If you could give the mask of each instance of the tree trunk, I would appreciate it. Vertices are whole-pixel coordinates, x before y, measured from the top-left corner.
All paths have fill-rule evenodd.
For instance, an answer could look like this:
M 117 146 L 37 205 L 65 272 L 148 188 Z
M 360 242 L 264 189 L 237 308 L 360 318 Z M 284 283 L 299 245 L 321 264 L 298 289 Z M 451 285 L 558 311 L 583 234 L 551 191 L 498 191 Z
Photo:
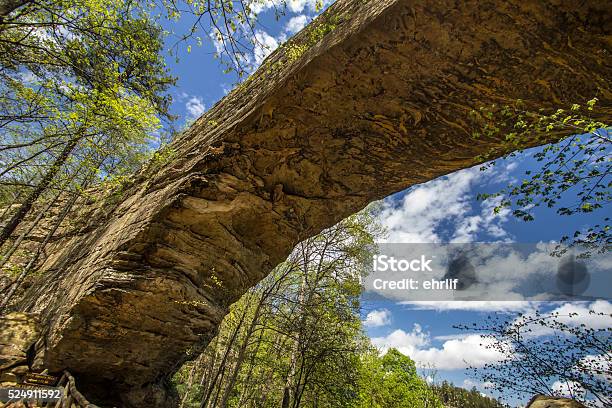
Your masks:
M 288 256 L 294 245 L 374 201 L 411 186 L 482 162 L 482 153 L 497 157 L 516 148 L 507 144 L 503 134 L 475 139 L 472 134 L 482 127 L 470 114 L 473 109 L 510 104 L 521 98 L 526 109 L 551 111 L 598 97 L 593 118 L 609 123 L 612 117 L 610 48 L 611 12 L 605 1 L 564 2 L 533 0 L 490 1 L 412 0 L 338 0 L 318 19 L 268 58 L 259 71 L 205 114 L 169 147 L 175 152 L 171 162 L 153 172 L 141 174 L 115 210 L 94 229 L 66 239 L 42 268 L 47 271 L 39 286 L 30 290 L 21 306 L 23 311 L 40 313 L 45 326 L 44 348 L 36 361 L 51 371 L 73 370 L 85 393 L 103 395 L 103 402 L 127 407 L 172 406 L 179 403 L 164 391 L 167 380 L 193 347 L 201 348 L 212 339 L 229 306 Z M 534 135 L 522 148 L 556 140 L 567 134 Z M 116 385 L 112 394 L 107 393 L 108 384 Z
M 0 257 L 0 270 L 6 263 L 11 257 L 14 252 L 18 249 L 21 243 L 34 229 L 38 224 L 43 217 L 48 214 L 48 212 L 59 198 L 63 194 L 59 191 L 54 198 L 50 200 L 48 204 L 41 210 L 37 216 L 30 225 L 27 230 L 23 231 L 19 236 L 12 244 L 10 248 Z
M 31 256 L 30 260 L 10 287 L 6 296 L 0 302 L 0 313 L 4 312 L 11 299 L 29 272 L 35 267 L 40 255 L 70 211 L 78 198 L 78 194 L 74 193 L 72 198 L 67 203 L 59 216 L 58 216 L 51 229 L 46 235 L 44 240 L 39 244 L 35 253 Z
M 27 215 L 38 198 L 48 189 L 50 184 L 70 156 L 80 139 L 80 137 L 75 137 L 66 144 L 54 162 L 33 191 L 32 190 L 23 203 L 19 207 L 16 212 L 6 224 L 0 233 L 0 247 L 7 241 L 15 230 Z
M 246 354 L 246 351 L 252 335 L 253 334 L 259 319 L 261 309 L 266 299 L 265 294 L 262 294 L 256 306 L 253 317 L 245 333 L 244 338 L 238 350 L 238 354 L 231 374 L 219 405 L 222 408 L 226 408 L 229 398 L 234 387 L 243 362 Z
M 200 408 L 208 408 L 212 396 L 215 388 L 217 386 L 221 387 L 221 381 L 225 371 L 228 358 L 232 350 L 234 344 L 242 327 L 247 311 L 246 307 L 242 313 L 239 321 L 232 332 L 227 344 L 226 348 L 217 370 L 200 404 Z M 213 403 L 212 407 L 217 406 Z

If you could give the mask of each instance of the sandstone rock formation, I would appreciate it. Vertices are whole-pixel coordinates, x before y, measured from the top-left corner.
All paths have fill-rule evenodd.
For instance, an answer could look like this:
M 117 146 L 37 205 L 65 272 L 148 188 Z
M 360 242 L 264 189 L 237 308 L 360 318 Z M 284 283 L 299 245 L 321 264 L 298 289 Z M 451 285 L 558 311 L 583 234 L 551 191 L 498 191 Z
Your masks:
M 9 313 L 0 320 L 0 387 L 5 383 L 14 383 L 21 379 L 21 376 L 29 370 L 34 354 L 34 346 L 40 335 L 38 331 L 39 323 L 34 315 L 29 314 L 16 312 L 17 313 Z
M 534 397 L 529 403 L 526 408 L 585 408 L 585 406 L 577 401 L 565 398 L 558 398 L 546 396 L 539 395 Z
M 610 82 L 612 71 L 610 52 L 612 19 L 604 1 L 575 2 L 528 0 L 505 1 L 397 0 L 340 0 L 291 42 L 272 54 L 254 76 L 212 108 L 172 145 L 172 159 L 160 168 L 143 174 L 101 225 L 60 242 L 42 269 L 46 271 L 40 286 L 29 291 L 21 310 L 41 315 L 44 348 L 37 354 L 37 364 L 55 373 L 67 369 L 74 373 L 83 393 L 94 401 L 129 407 L 173 406 L 165 385 L 170 375 L 212 338 L 229 305 L 288 255 L 294 245 L 376 200 L 407 187 L 479 163 L 478 155 L 494 150 L 497 156 L 509 151 L 501 136 L 473 139 L 472 132 L 479 126 L 468 117 L 471 109 L 523 100 L 527 108 L 552 110 L 596 97 L 601 101 L 593 115 L 605 121 L 612 117 Z M 534 136 L 531 145 L 548 141 Z

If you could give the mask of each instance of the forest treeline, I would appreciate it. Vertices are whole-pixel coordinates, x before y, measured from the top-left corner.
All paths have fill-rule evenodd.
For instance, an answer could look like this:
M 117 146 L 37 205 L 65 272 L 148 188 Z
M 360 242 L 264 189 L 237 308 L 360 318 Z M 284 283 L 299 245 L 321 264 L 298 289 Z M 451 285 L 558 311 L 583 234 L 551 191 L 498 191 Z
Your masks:
M 300 243 L 288 259 L 232 306 L 217 335 L 207 348 L 195 360 L 184 365 L 173 379 L 183 408 L 200 407 L 279 407 L 286 408 L 309 407 L 386 408 L 403 407 L 426 408 L 456 407 L 467 408 L 497 408 L 503 405 L 476 392 L 459 389 L 447 383 L 431 387 L 417 372 L 415 362 L 394 348 L 381 355 L 371 344 L 363 329 L 360 318 L 361 270 L 365 261 L 371 259 L 371 244 L 383 233 L 369 209 L 350 217 L 316 236 Z

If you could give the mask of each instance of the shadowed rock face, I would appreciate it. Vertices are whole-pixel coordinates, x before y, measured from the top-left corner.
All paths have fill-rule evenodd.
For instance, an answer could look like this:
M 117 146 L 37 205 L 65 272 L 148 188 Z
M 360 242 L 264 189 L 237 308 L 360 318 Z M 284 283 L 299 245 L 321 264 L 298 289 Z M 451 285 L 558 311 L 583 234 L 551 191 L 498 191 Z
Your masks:
M 92 400 L 129 407 L 173 406 L 173 398 L 166 393 L 164 382 L 181 364 L 210 341 L 230 304 L 286 257 L 297 242 L 316 233 L 376 200 L 415 184 L 476 164 L 478 155 L 496 149 L 498 155 L 508 151 L 497 138 L 471 138 L 476 127 L 467 114 L 474 108 L 523 99 L 527 107 L 553 109 L 598 96 L 601 101 L 595 115 L 603 120 L 611 119 L 609 79 L 612 75 L 610 52 L 610 12 L 601 1 L 567 2 L 557 1 L 340 0 L 288 45 L 275 52 L 252 78 L 217 104 L 172 145 L 173 158 L 159 170 L 144 175 L 99 227 L 61 242 L 43 267 L 46 271 L 43 286 L 28 294 L 22 309 L 39 314 L 45 324 L 33 366 L 58 371 L 66 368 L 74 373 L 81 388 Z

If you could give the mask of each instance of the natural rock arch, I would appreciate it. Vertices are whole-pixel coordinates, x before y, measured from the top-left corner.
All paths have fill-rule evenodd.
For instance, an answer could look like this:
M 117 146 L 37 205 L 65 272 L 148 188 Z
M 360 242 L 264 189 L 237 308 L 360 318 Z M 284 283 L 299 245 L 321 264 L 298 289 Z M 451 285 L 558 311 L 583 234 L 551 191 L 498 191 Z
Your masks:
M 34 366 L 73 372 L 85 393 L 107 402 L 133 407 L 170 406 L 163 383 L 188 357 L 187 351 L 202 347 L 212 338 L 229 305 L 286 257 L 296 243 L 376 200 L 408 187 L 478 163 L 477 156 L 495 149 L 498 156 L 508 151 L 500 137 L 473 139 L 469 112 L 474 108 L 523 99 L 527 107 L 555 109 L 598 96 L 601 102 L 595 116 L 607 120 L 611 118 L 610 11 L 601 1 L 567 2 L 539 1 L 340 0 L 291 42 L 274 53 L 254 76 L 207 112 L 172 146 L 173 158 L 159 169 L 143 174 L 111 212 L 102 207 L 90 214 L 103 222 L 59 243 L 44 266 L 44 285 L 29 293 L 21 308 L 39 314 L 44 333 L 37 345 Z

